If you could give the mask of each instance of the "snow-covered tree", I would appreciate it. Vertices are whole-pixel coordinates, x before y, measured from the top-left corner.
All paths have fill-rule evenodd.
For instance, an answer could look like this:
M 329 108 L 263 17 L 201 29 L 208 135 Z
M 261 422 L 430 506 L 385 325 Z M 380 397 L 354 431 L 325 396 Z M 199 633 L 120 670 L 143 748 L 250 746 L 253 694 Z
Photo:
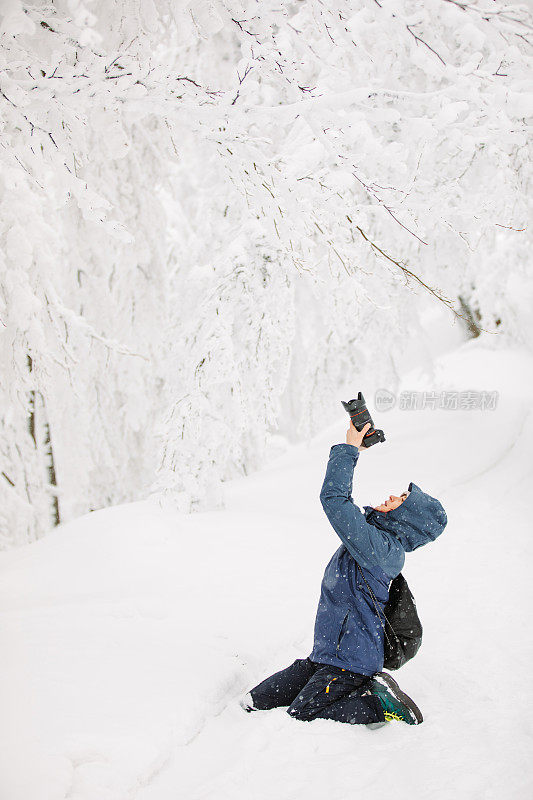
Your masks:
M 339 389 L 377 371 L 384 385 L 395 384 L 394 347 L 418 331 L 413 293 L 424 293 L 449 307 L 451 324 L 467 303 L 484 329 L 533 345 L 527 302 L 532 292 L 525 227 L 529 189 L 527 119 L 532 109 L 528 52 L 532 18 L 526 8 L 478 2 L 388 0 L 282 1 L 156 0 L 11 2 L 0 10 L 1 207 L 0 324 L 1 427 L 0 524 L 4 544 L 35 538 L 58 520 L 154 492 L 186 511 L 222 503 L 221 480 L 255 469 L 266 459 L 272 435 L 279 431 L 290 438 L 307 437 L 337 411 Z

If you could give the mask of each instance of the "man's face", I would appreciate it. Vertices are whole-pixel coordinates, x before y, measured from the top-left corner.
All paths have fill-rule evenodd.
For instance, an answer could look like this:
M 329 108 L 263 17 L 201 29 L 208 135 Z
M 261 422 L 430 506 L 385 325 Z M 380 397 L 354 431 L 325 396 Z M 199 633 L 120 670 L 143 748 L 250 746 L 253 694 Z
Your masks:
M 408 492 L 404 492 L 399 496 L 390 495 L 389 499 L 374 509 L 385 513 L 389 511 L 398 507 L 405 500 L 408 495 Z

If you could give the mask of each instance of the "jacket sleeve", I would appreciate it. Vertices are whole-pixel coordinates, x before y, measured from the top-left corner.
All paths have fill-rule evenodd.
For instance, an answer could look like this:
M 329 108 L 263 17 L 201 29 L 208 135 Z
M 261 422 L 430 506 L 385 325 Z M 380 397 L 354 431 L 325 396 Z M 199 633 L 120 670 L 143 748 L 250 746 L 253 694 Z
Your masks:
M 405 552 L 398 540 L 392 534 L 381 530 L 367 522 L 364 514 L 354 502 L 351 495 L 353 478 L 353 471 L 359 456 L 359 448 L 349 444 L 338 444 L 331 447 L 326 473 L 320 495 L 320 500 L 327 517 L 335 531 L 354 559 L 364 568 L 372 570 L 376 565 L 393 578 L 400 573 L 405 561 Z

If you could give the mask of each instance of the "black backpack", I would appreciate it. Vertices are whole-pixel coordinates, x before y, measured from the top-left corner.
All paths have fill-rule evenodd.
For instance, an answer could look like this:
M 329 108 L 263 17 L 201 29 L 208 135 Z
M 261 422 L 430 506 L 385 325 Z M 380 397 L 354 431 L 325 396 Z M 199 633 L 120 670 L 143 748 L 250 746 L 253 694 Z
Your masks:
M 384 608 L 385 625 L 382 619 L 382 615 L 379 610 L 373 593 L 361 569 L 361 574 L 369 590 L 385 634 L 384 649 L 384 667 L 390 670 L 398 669 L 415 656 L 421 645 L 423 629 L 417 613 L 415 601 L 406 581 L 401 573 L 392 581 L 389 590 L 389 598 Z

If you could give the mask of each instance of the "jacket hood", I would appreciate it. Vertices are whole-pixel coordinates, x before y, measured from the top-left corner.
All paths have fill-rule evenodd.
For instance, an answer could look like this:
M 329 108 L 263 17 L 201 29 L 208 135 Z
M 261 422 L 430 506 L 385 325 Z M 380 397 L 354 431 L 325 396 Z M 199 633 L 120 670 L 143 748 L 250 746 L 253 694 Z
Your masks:
M 405 551 L 410 552 L 427 543 L 434 540 L 442 534 L 447 523 L 447 516 L 441 503 L 435 498 L 422 491 L 417 485 L 411 482 L 408 487 L 410 494 L 397 508 L 387 512 L 378 511 L 370 506 L 364 506 L 366 520 L 371 524 L 380 529 L 391 533 L 397 538 Z

